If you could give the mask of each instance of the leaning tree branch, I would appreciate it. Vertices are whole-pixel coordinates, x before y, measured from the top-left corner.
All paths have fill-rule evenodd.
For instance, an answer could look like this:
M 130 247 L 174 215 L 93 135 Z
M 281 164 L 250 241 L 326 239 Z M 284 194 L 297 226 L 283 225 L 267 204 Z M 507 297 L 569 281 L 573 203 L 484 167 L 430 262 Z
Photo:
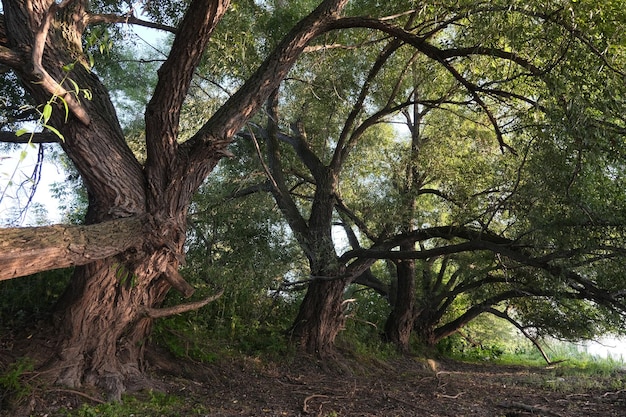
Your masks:
M 145 222 L 144 217 L 128 217 L 110 221 L 88 225 L 78 226 L 54 225 L 50 226 L 0 229 L 0 281 L 33 274 L 38 272 L 55 269 L 88 264 L 96 260 L 107 258 L 123 252 L 141 244 Z
M 162 275 L 164 279 L 168 281 L 172 287 L 178 291 L 186 298 L 191 297 L 195 291 L 195 290 L 182 276 L 171 264 L 168 264 L 166 270 Z
M 150 187 L 156 195 L 168 195 L 163 191 L 180 180 L 176 177 L 187 174 L 188 167 L 182 161 L 177 162 L 178 137 L 181 109 L 191 84 L 194 74 L 213 32 L 228 8 L 229 0 L 193 0 L 189 6 L 175 36 L 170 53 L 158 72 L 158 79 L 153 95 L 146 108 L 145 117 L 146 146 L 147 150 L 146 171 Z
M 552 296 L 555 294 L 550 291 L 541 291 L 529 288 L 523 289 L 512 289 L 493 296 L 473 306 L 467 310 L 457 318 L 435 329 L 436 338 L 439 340 L 448 336 L 454 333 L 484 312 L 495 305 L 503 301 L 511 299 L 529 297 Z
M 531 336 L 521 324 L 520 324 L 506 313 L 492 307 L 485 310 L 485 312 L 506 320 L 514 326 L 537 348 L 543 357 L 547 364 L 551 364 L 551 361 L 540 344 L 539 343 L 536 338 Z
M 348 1 L 344 0 L 325 0 L 313 11 L 298 23 L 243 86 L 234 94 L 226 102 L 198 131 L 195 135 L 182 145 L 186 150 L 189 156 L 191 165 L 204 163 L 212 149 L 213 143 L 217 141 L 225 141 L 224 146 L 260 108 L 272 92 L 277 88 L 308 45 L 312 39 L 329 30 L 332 22 L 336 20 Z M 201 182 L 204 178 L 199 178 L 195 180 Z
M 224 290 L 222 290 L 218 293 L 199 301 L 187 303 L 165 308 L 151 308 L 147 307 L 143 308 L 143 314 L 150 318 L 154 319 L 161 318 L 184 313 L 187 312 L 197 310 L 216 300 L 223 295 Z
M 509 145 L 505 142 L 503 133 L 495 116 L 480 96 L 478 92 L 479 87 L 472 83 L 459 73 L 455 67 L 446 60 L 441 60 L 439 61 L 458 82 L 463 85 L 473 98 L 476 103 L 482 108 L 491 123 L 499 143 L 502 150 L 507 149 L 516 156 L 517 152 Z
M 130 14 L 121 16 L 112 14 L 90 14 L 88 18 L 88 24 L 99 24 L 103 23 L 108 24 L 126 24 L 140 26 L 148 28 L 160 30 L 176 34 L 177 32 L 177 28 L 170 26 L 140 19 L 135 16 Z

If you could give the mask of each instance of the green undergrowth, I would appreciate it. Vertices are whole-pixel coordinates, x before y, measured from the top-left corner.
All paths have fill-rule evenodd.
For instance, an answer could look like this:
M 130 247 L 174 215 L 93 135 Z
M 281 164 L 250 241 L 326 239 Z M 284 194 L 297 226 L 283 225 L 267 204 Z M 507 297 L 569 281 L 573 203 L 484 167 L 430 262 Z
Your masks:
M 66 409 L 61 410 L 59 415 L 66 417 L 118 417 L 122 416 L 145 417 L 163 416 L 172 417 L 177 417 L 201 415 L 208 415 L 209 410 L 198 401 L 192 398 L 152 391 L 148 391 L 143 393 L 123 396 L 123 401 L 119 402 L 93 405 L 91 404 L 84 404 L 77 409 L 72 410 Z
M 454 353 L 448 356 L 454 359 L 468 362 L 487 363 L 499 366 L 516 366 L 528 368 L 528 373 L 524 376 L 518 378 L 514 383 L 557 392 L 568 393 L 595 390 L 607 392 L 617 392 L 626 389 L 626 363 L 622 358 L 602 357 L 594 356 L 586 352 L 581 352 L 575 344 L 554 341 L 546 351 L 551 363 L 546 362 L 542 355 L 534 348 L 524 348 L 522 343 L 512 351 L 489 345 L 485 348 L 476 348 Z
M 10 364 L 0 372 L 0 411 L 11 408 L 23 401 L 32 392 L 33 387 L 24 375 L 33 370 L 34 363 L 29 357 L 24 357 Z

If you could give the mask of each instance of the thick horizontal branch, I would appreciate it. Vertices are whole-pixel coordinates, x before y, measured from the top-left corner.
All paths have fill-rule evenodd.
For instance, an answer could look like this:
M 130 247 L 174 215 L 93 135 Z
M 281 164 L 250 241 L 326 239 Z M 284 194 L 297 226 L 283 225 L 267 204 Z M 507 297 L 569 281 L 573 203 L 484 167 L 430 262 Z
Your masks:
M 140 217 L 130 217 L 91 225 L 81 226 L 54 225 L 50 226 L 0 229 L 0 281 L 15 278 L 49 270 L 87 264 L 99 259 L 103 259 L 123 252 L 133 247 L 141 245 L 145 220 Z
M 24 65 L 24 61 L 21 56 L 10 49 L 4 46 L 0 46 L 0 64 L 4 65 L 10 68 L 15 68 L 20 67 Z
M 49 131 L 37 132 L 30 134 L 26 134 L 18 136 L 13 132 L 0 131 L 0 142 L 9 143 L 21 144 L 30 143 L 40 144 L 49 143 L 59 143 L 60 141 L 59 136 Z
M 144 308 L 143 312 L 147 316 L 153 319 L 167 317 L 178 314 L 199 309 L 216 300 L 222 296 L 224 290 L 222 290 L 216 294 L 199 301 L 177 305 L 172 307 L 164 308 Z

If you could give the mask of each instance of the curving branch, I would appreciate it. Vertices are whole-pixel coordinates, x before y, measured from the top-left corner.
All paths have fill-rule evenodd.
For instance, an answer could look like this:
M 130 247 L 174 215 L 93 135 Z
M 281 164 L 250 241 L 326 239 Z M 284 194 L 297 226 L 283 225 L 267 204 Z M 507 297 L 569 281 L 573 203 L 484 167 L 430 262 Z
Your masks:
M 73 0 L 65 0 L 59 4 L 52 3 L 46 13 L 42 22 L 35 35 L 33 44 L 31 57 L 33 66 L 32 75 L 37 81 L 47 92 L 56 97 L 57 96 L 64 100 L 70 110 L 83 124 L 87 126 L 91 123 L 91 119 L 87 112 L 80 103 L 76 96 L 60 85 L 47 71 L 42 64 L 42 60 L 49 29 L 56 12 L 67 6 Z
M 274 50 L 259 68 L 237 92 L 230 97 L 227 101 L 196 134 L 180 147 L 185 149 L 190 164 L 203 164 L 210 155 L 216 142 L 223 142 L 222 146 L 226 146 L 234 136 L 256 111 L 258 111 L 269 96 L 279 85 L 308 45 L 311 40 L 331 29 L 332 23 L 338 19 L 348 0 L 325 0 L 313 11 L 299 22 L 294 28 Z M 201 182 L 203 178 L 198 177 L 192 181 Z
M 515 327 L 537 348 L 548 365 L 552 363 L 542 346 L 539 343 L 536 338 L 531 335 L 526 330 L 523 326 L 505 312 L 503 312 L 492 307 L 485 310 L 486 313 L 489 313 L 495 316 L 503 319 L 509 322 Z

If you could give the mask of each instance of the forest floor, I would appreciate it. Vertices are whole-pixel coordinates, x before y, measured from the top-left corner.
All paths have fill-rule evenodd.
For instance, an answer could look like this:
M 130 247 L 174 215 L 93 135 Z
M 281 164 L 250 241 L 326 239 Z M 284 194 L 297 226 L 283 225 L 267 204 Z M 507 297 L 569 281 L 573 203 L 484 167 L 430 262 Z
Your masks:
M 383 361 L 371 358 L 365 359 L 346 354 L 333 360 L 321 362 L 310 357 L 287 355 L 278 361 L 238 355 L 219 359 L 210 364 L 174 358 L 162 350 L 151 347 L 147 358 L 150 365 L 150 389 L 129 394 L 117 411 L 102 402 L 98 392 L 80 392 L 47 385 L 32 384 L 13 411 L 0 409 L 0 416 L 129 416 L 214 416 L 218 417 L 245 416 L 313 416 L 318 417 L 361 416 L 462 416 L 507 417 L 519 416 L 574 417 L 596 417 L 626 416 L 626 370 L 622 369 L 603 375 L 572 372 L 558 365 L 551 367 L 506 366 L 489 363 L 468 363 L 443 359 L 435 361 L 405 356 Z M 0 346 L 0 358 L 17 357 L 13 346 Z M 29 382 L 35 379 L 37 371 L 22 374 Z M 152 411 L 146 411 L 146 403 L 152 403 Z M 161 404 L 158 413 L 154 412 L 156 403 Z

